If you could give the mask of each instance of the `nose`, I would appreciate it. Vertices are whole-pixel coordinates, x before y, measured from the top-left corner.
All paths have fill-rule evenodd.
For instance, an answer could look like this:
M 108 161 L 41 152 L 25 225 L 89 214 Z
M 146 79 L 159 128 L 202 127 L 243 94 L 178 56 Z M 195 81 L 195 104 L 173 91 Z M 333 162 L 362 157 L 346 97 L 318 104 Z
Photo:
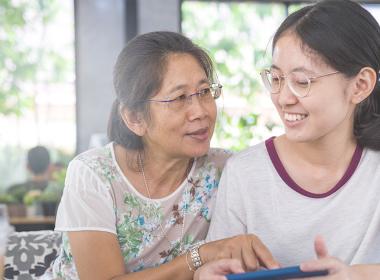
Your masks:
M 188 99 L 187 110 L 188 108 L 188 115 L 190 120 L 201 119 L 203 119 L 208 113 L 207 109 L 206 104 L 202 103 L 199 99 L 197 95 L 192 95 L 191 98 Z
M 286 78 L 281 86 L 280 90 L 277 95 L 277 99 L 279 104 L 282 106 L 295 104 L 298 102 L 298 98 L 294 95 L 288 84 L 288 80 Z

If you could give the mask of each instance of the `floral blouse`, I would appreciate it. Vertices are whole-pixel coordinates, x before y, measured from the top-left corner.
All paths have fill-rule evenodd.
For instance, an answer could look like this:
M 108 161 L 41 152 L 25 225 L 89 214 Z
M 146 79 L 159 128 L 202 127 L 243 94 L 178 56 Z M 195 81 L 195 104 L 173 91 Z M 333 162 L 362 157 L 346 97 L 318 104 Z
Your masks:
M 179 255 L 197 241 L 205 239 L 208 230 L 217 189 L 222 169 L 230 153 L 220 149 L 210 149 L 208 155 L 195 159 L 189 174 L 182 184 L 173 193 L 166 197 L 158 199 L 150 199 L 139 193 L 123 174 L 115 159 L 113 142 L 104 147 L 91 150 L 77 156 L 70 164 L 67 173 L 64 192 L 58 210 L 55 231 L 63 231 L 63 244 L 60 253 L 53 266 L 54 277 L 61 277 L 67 279 L 78 279 L 67 236 L 67 231 L 80 231 L 89 230 L 110 232 L 117 235 L 127 271 L 133 272 L 160 265 L 169 261 Z

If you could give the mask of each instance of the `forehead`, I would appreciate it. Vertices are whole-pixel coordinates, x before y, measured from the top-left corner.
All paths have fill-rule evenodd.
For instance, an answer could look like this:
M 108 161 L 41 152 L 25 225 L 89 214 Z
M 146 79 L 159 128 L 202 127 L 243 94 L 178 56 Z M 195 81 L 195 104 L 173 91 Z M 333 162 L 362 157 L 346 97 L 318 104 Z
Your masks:
M 311 72 L 317 72 L 330 67 L 324 62 L 323 58 L 313 50 L 306 45 L 293 33 L 286 33 L 280 37 L 273 49 L 272 65 L 277 67 L 281 70 L 285 72 L 290 72 L 296 69 L 305 69 Z
M 166 69 L 165 73 L 163 77 L 163 81 L 162 88 L 171 87 L 181 85 L 188 85 L 190 86 L 196 84 L 201 80 L 207 79 L 207 76 L 204 70 L 198 61 L 195 57 L 189 54 L 179 54 L 170 54 L 167 59 L 166 64 Z

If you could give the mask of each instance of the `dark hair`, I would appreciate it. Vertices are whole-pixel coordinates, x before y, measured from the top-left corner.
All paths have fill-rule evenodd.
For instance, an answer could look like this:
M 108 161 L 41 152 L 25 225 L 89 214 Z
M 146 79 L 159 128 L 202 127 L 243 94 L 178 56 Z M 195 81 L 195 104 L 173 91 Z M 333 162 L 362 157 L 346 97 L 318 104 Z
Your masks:
M 354 116 L 354 133 L 359 145 L 380 151 L 380 83 L 379 79 L 380 61 L 380 29 L 379 25 L 373 16 L 366 10 L 357 3 L 347 0 L 326 0 L 303 8 L 288 16 L 278 29 L 273 40 L 273 48 L 281 36 L 288 31 L 293 32 L 301 40 L 302 44 L 322 57 L 325 62 L 348 77 L 353 77 L 364 67 L 372 67 L 377 73 L 377 81 L 374 89 L 370 96 L 356 106 Z
M 28 167 L 32 173 L 36 175 L 43 174 L 48 168 L 50 164 L 50 158 L 49 151 L 43 146 L 37 146 L 35 147 L 30 149 L 27 154 L 27 163 Z
M 178 33 L 160 31 L 162 32 L 153 32 L 140 35 L 131 40 L 121 52 L 118 57 L 114 70 L 114 77 L 113 81 L 117 97 L 113 104 L 108 126 L 108 135 L 109 139 L 123 146 L 128 149 L 141 150 L 144 148 L 142 139 L 128 128 L 123 121 L 120 114 L 121 108 L 126 108 L 132 112 L 143 112 L 146 117 L 149 115 L 149 108 L 147 102 L 140 102 L 150 98 L 160 90 L 166 70 L 167 59 L 170 54 L 180 53 L 192 55 L 199 63 L 204 70 L 208 79 L 212 81 L 214 72 L 212 61 L 206 52 L 186 37 Z

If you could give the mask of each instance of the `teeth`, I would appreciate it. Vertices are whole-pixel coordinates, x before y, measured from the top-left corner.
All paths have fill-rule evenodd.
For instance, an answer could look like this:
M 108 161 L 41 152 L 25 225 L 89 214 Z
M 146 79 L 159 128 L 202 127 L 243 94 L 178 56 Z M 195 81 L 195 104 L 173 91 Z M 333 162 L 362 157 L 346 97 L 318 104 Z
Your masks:
M 284 116 L 285 120 L 292 122 L 297 121 L 299 121 L 304 119 L 308 116 L 305 114 L 295 114 L 285 113 Z

